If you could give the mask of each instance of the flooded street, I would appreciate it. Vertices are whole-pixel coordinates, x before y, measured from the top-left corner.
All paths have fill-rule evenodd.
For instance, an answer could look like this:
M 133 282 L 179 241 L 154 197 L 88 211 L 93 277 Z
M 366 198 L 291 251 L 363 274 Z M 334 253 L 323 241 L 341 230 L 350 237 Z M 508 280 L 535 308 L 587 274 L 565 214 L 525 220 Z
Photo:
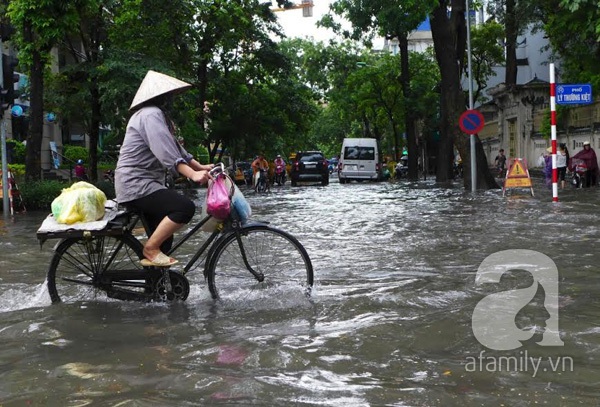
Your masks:
M 305 406 L 585 406 L 598 405 L 600 329 L 600 253 L 597 249 L 600 238 L 600 189 L 559 191 L 559 203 L 551 203 L 551 191 L 536 182 L 536 198 L 524 192 L 504 197 L 499 190 L 470 194 L 457 184 L 452 188 L 438 188 L 433 182 L 407 183 L 354 183 L 342 185 L 333 177 L 329 186 L 274 187 L 269 195 L 246 193 L 256 220 L 264 220 L 294 235 L 307 249 L 315 270 L 316 287 L 312 300 L 269 296 L 242 303 L 213 303 L 200 269 L 188 274 L 192 288 L 185 304 L 144 304 L 101 299 L 83 304 L 51 304 L 44 282 L 55 241 L 47 241 L 41 250 L 35 234 L 46 213 L 30 213 L 0 220 L 0 406 L 210 406 L 214 405 Z M 533 300 L 515 316 L 515 326 L 534 335 L 515 350 L 496 350 L 485 347 L 474 335 L 471 318 L 478 303 L 492 292 L 532 286 L 531 276 L 509 275 L 497 284 L 476 285 L 475 276 L 485 258 L 499 251 L 528 249 L 548 256 L 558 268 L 558 310 L 543 306 L 548 287 L 540 285 Z M 550 312 L 558 315 L 562 346 L 539 345 Z

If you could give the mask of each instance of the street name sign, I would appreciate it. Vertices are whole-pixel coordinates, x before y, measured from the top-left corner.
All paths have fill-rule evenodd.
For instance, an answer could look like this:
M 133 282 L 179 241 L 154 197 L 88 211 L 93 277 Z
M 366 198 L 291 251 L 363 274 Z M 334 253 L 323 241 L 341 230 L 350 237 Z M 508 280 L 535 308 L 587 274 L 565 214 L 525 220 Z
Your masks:
M 592 97 L 592 89 L 591 84 L 557 84 L 556 89 L 556 103 L 560 105 L 587 104 L 591 104 L 593 100 Z

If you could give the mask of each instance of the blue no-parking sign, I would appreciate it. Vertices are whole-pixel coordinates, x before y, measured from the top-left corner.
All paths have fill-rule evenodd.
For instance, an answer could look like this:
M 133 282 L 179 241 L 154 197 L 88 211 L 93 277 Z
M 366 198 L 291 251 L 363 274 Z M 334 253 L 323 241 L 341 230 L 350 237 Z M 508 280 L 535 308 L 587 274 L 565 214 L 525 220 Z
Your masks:
M 469 134 L 476 134 L 483 129 L 484 125 L 484 117 L 478 110 L 471 109 L 462 113 L 459 119 L 459 126 L 464 133 Z

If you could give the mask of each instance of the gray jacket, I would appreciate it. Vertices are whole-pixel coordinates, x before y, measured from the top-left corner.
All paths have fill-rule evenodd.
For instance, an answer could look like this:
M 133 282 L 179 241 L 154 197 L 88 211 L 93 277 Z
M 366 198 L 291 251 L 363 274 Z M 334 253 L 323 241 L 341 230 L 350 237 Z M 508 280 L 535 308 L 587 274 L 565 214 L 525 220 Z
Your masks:
M 183 162 L 188 163 L 194 158 L 179 144 L 169 130 L 164 113 L 157 107 L 149 106 L 141 109 L 134 113 L 128 123 L 126 132 L 115 171 L 115 189 L 117 201 L 123 203 L 131 201 L 148 195 L 160 189 L 165 189 L 165 169 L 171 171 L 173 175 L 177 174 L 177 165 Z

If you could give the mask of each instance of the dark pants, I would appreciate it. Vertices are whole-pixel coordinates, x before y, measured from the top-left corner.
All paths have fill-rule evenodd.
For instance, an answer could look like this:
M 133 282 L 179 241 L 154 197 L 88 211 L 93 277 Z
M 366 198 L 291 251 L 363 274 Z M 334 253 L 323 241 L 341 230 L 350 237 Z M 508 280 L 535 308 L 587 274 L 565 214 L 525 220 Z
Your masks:
M 161 221 L 167 216 L 172 221 L 179 224 L 187 224 L 192 218 L 195 212 L 195 206 L 193 201 L 174 190 L 166 189 L 161 189 L 141 198 L 125 203 L 128 208 L 142 212 L 148 223 L 149 230 L 147 232 L 149 236 L 154 232 Z M 162 252 L 168 253 L 173 243 L 173 235 L 162 244 L 160 248 Z
M 596 172 L 594 171 L 587 171 L 585 177 L 585 185 L 583 186 L 588 187 L 595 186 L 597 182 Z

